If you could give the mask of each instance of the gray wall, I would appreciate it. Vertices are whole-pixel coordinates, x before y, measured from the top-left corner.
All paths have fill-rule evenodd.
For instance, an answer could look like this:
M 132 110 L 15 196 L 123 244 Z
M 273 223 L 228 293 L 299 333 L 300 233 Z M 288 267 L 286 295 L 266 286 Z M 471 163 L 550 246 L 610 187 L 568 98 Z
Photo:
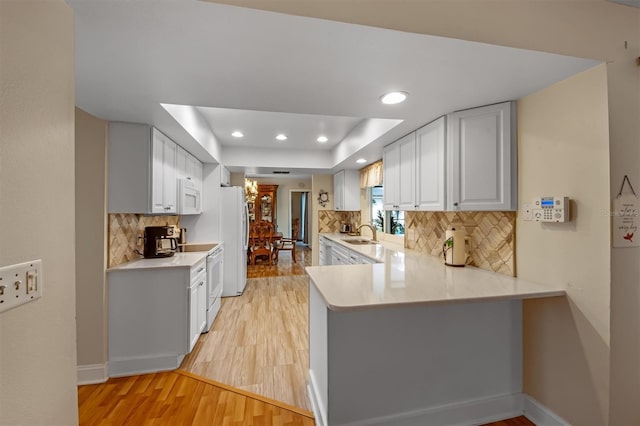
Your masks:
M 88 372 L 99 373 L 101 366 L 104 374 L 107 355 L 105 282 L 105 271 L 107 247 L 106 234 L 106 150 L 108 123 L 93 116 L 76 107 L 75 114 L 75 162 L 76 184 L 75 189 L 76 203 L 75 207 L 76 215 L 76 303 L 77 361 L 80 369 L 89 368 Z M 84 378 L 81 373 L 79 379 L 83 381 L 95 381 L 88 377 Z

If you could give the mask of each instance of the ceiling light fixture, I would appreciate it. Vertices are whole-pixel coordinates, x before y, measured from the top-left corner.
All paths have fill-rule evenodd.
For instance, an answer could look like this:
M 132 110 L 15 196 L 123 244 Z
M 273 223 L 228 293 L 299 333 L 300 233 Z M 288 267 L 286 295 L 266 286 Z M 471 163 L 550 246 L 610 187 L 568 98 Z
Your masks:
M 385 104 L 391 105 L 400 103 L 406 100 L 408 93 L 399 91 L 397 92 L 391 92 L 384 95 L 380 97 L 381 102 Z
M 328 138 L 325 136 L 320 136 L 317 138 L 317 142 L 324 143 L 328 141 Z
M 238 131 L 234 131 L 231 135 L 236 138 L 242 138 L 244 136 L 242 132 Z
M 357 163 L 361 164 L 366 162 L 366 159 L 362 158 L 361 158 L 357 160 L 356 159 L 356 163 Z
M 276 137 L 277 140 L 282 141 L 287 140 L 287 136 L 283 134 L 278 134 Z

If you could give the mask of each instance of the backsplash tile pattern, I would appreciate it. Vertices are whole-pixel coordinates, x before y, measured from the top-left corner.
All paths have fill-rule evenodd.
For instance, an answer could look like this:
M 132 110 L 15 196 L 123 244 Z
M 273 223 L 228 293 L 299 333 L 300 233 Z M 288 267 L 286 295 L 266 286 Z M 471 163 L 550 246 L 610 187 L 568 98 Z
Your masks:
M 109 214 L 109 225 L 108 233 L 109 237 L 108 262 L 109 267 L 111 267 L 142 257 L 134 252 L 136 250 L 143 251 L 142 244 L 138 245 L 138 235 L 142 235 L 146 226 L 174 226 L 179 227 L 179 216 L 147 216 L 139 214 Z
M 471 264 L 480 268 L 515 277 L 515 232 L 516 212 L 405 212 L 405 247 L 437 256 L 442 256 L 442 247 L 446 229 L 452 222 L 458 222 L 463 224 L 471 241 Z
M 325 232 L 340 232 L 340 227 L 343 222 L 349 223 L 354 226 L 361 224 L 361 215 L 360 211 L 344 211 L 322 210 L 318 210 L 318 232 L 322 233 Z

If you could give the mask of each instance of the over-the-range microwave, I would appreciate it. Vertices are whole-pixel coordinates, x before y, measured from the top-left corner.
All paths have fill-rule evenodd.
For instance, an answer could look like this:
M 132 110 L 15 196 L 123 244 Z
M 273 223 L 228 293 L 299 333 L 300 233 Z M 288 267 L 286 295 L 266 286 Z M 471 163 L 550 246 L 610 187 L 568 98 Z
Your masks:
M 202 203 L 200 190 L 198 189 L 193 181 L 189 179 L 180 179 L 179 183 L 178 210 L 179 214 L 185 215 L 202 214 Z

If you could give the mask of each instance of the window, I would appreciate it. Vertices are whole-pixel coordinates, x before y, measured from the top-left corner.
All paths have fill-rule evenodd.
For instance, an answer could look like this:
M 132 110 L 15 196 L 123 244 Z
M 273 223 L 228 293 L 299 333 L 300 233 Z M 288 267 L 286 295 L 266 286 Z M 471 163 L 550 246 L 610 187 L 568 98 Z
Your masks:
M 385 212 L 383 208 L 383 187 L 381 186 L 370 187 L 370 197 L 371 201 L 370 210 L 371 223 L 375 226 L 378 231 L 382 231 L 383 227 Z
M 371 199 L 370 209 L 371 221 L 378 231 L 382 231 L 389 234 L 396 235 L 404 235 L 404 211 L 400 211 L 396 210 L 392 211 L 385 211 L 383 205 L 383 195 L 384 193 L 383 186 L 370 187 L 370 201 Z

